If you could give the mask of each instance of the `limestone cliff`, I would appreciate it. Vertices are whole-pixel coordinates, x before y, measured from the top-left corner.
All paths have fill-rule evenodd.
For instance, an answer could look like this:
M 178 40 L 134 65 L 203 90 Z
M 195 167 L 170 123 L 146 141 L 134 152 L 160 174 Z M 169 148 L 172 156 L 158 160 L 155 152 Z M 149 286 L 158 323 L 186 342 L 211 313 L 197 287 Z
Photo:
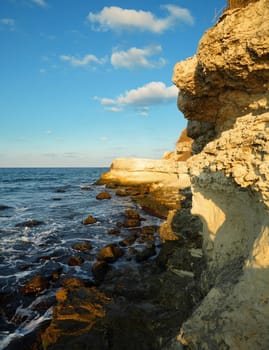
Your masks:
M 112 165 L 110 172 L 101 179 L 105 184 L 110 181 L 122 184 L 151 183 L 151 192 L 162 189 L 160 198 L 169 197 L 173 201 L 177 199 L 170 195 L 184 189 L 186 198 L 192 198 L 192 214 L 200 217 L 203 223 L 203 254 L 199 253 L 207 261 L 199 283 L 199 275 L 189 265 L 188 272 L 195 281 L 196 291 L 198 284 L 199 303 L 189 312 L 193 314 L 182 324 L 178 324 L 179 336 L 161 349 L 170 350 L 181 349 L 181 343 L 189 349 L 267 350 L 269 345 L 269 214 L 269 19 L 269 0 L 229 0 L 227 8 L 214 26 L 206 32 L 200 42 L 196 55 L 175 65 L 173 81 L 179 89 L 178 106 L 188 121 L 187 132 L 180 138 L 175 151 L 166 154 L 161 161 L 143 160 L 116 160 Z M 189 209 L 182 207 L 170 212 L 160 231 L 163 241 L 175 241 L 182 247 L 191 234 Z M 190 239 L 201 239 L 195 225 L 196 235 Z M 184 266 L 179 262 L 177 268 L 184 272 Z M 183 290 L 178 290 L 178 296 Z
M 178 340 L 190 349 L 269 349 L 269 293 L 268 289 L 269 275 L 269 86 L 269 0 L 258 1 L 247 1 L 244 7 L 237 7 L 236 1 L 231 1 L 230 9 L 225 11 L 217 24 L 206 32 L 199 45 L 196 55 L 176 65 L 173 80 L 180 90 L 178 101 L 178 105 L 188 120 L 188 129 L 195 140 L 193 147 L 194 156 L 187 161 L 192 184 L 193 202 L 192 213 L 201 217 L 203 224 L 203 249 L 207 262 L 207 267 L 203 274 L 201 286 L 204 298 L 188 320 L 182 325 Z M 193 126 L 197 128 L 193 134 Z

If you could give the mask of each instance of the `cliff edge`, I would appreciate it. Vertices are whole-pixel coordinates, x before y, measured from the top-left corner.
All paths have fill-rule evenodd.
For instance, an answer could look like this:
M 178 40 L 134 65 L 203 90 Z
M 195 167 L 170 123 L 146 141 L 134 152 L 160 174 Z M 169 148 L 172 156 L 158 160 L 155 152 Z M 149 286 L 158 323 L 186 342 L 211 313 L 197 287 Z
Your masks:
M 190 176 L 193 199 L 192 213 L 199 216 L 203 222 L 203 250 L 208 265 L 203 273 L 201 281 L 201 288 L 204 298 L 181 328 L 177 341 L 191 349 L 268 349 L 269 339 L 268 329 L 269 325 L 269 197 L 269 9 L 269 0 L 246 1 L 245 7 L 237 7 L 234 0 L 233 6 L 225 11 L 215 26 L 207 31 L 201 40 L 196 55 L 175 66 L 173 80 L 179 89 L 178 106 L 188 120 L 188 135 L 194 138 L 193 155 L 187 162 Z

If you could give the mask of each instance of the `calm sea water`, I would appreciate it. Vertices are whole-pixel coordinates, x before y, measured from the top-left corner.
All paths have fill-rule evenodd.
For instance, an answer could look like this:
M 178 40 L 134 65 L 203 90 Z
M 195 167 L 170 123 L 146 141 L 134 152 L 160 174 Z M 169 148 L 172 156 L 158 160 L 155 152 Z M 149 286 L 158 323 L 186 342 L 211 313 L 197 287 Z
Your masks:
M 87 279 L 91 278 L 91 266 L 96 260 L 96 253 L 102 247 L 114 241 L 120 241 L 128 234 L 127 230 L 119 236 L 112 236 L 107 233 L 109 229 L 114 228 L 117 222 L 121 220 L 124 212 L 127 208 L 137 208 L 129 197 L 118 197 L 111 191 L 112 200 L 96 201 L 96 195 L 103 190 L 102 186 L 96 186 L 95 182 L 107 168 L 54 168 L 26 169 L 0 169 L 0 296 L 14 295 L 19 298 L 18 290 L 35 275 L 43 275 L 61 268 L 63 275 L 83 278 Z M 5 315 L 0 320 L 0 349 L 4 349 L 13 337 L 20 337 L 34 329 L 38 323 L 42 322 L 51 317 L 51 308 L 44 313 L 40 313 L 32 302 L 28 304 L 22 299 L 11 318 L 7 319 Z M 67 264 L 68 258 L 74 254 L 73 244 L 88 241 L 93 245 L 92 258 L 87 260 L 80 266 L 71 266 Z M 89 214 L 97 218 L 97 223 L 93 225 L 83 225 L 82 222 Z M 38 297 L 38 301 L 46 300 L 56 293 L 51 289 L 44 292 Z M 25 227 L 19 225 L 30 220 L 37 220 L 43 224 L 33 227 Z M 143 214 L 147 225 L 160 223 L 159 219 Z M 89 190 L 82 190 L 81 186 L 89 186 Z

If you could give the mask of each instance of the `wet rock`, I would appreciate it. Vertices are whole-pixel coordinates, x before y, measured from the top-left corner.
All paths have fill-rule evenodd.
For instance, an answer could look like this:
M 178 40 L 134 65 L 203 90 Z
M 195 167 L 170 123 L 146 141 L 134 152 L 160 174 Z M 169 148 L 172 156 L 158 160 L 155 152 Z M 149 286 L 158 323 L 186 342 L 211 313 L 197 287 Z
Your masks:
M 110 302 L 110 299 L 103 293 L 99 291 L 94 287 L 90 288 L 80 287 L 82 288 L 68 288 L 70 287 L 59 290 L 56 295 L 58 303 L 54 310 L 53 314 L 54 316 L 50 325 L 42 335 L 42 343 L 45 349 L 90 349 L 94 350 L 101 349 L 107 349 L 107 342 L 102 339 L 104 328 L 99 329 L 100 323 L 104 318 L 106 314 L 105 306 Z
M 35 276 L 22 287 L 20 289 L 21 293 L 25 295 L 27 295 L 38 294 L 49 287 L 49 282 L 48 278 L 43 276 L 38 275 L 36 276 Z
M 107 183 L 106 186 L 106 188 L 112 189 L 116 189 L 118 187 L 117 184 L 113 183 Z
M 120 228 L 123 227 L 123 223 L 122 222 L 118 222 L 117 221 L 116 226 Z
M 61 201 L 63 199 L 59 197 L 55 197 L 51 199 L 54 201 Z
M 44 223 L 43 221 L 33 220 L 27 220 L 27 221 L 20 223 L 16 224 L 16 227 L 33 227 L 43 225 Z
M 84 259 L 82 257 L 78 256 L 73 256 L 69 258 L 67 263 L 68 263 L 69 266 L 80 266 L 84 261 Z
M 137 254 L 137 249 L 136 249 L 133 247 L 132 247 L 128 249 L 128 255 L 133 255 Z
M 127 237 L 126 238 L 119 242 L 119 245 L 124 247 L 129 246 L 131 246 L 135 242 L 137 237 L 133 235 Z
M 86 241 L 79 243 L 73 245 L 72 248 L 75 250 L 84 251 L 82 252 L 87 252 L 91 250 L 92 248 L 92 246 L 90 242 Z
M 128 196 L 129 195 L 127 191 L 125 190 L 127 189 L 125 189 L 119 188 L 121 189 L 117 189 L 115 193 L 117 196 L 122 196 L 120 197 Z
M 63 189 L 58 189 L 54 191 L 56 192 L 54 193 L 64 193 L 67 191 Z
M 124 213 L 125 217 L 128 219 L 136 219 L 140 220 L 140 216 L 138 212 L 138 211 L 131 209 L 127 209 Z
M 153 235 L 159 231 L 159 226 L 155 225 L 151 225 L 149 226 L 145 226 L 141 228 L 141 234 L 146 235 Z
M 97 200 L 111 199 L 111 196 L 109 192 L 100 192 L 96 197 Z
M 90 186 L 84 185 L 85 186 L 81 186 L 80 189 L 86 191 L 90 190 Z
M 136 254 L 136 261 L 138 262 L 142 262 L 147 260 L 152 257 L 156 255 L 156 250 L 154 245 L 149 245 L 141 251 Z
M 11 209 L 11 207 L 4 205 L 0 205 L 0 211 L 6 210 L 7 209 Z
M 154 236 L 152 235 L 141 235 L 138 239 L 137 241 L 140 243 L 144 243 L 154 241 Z
M 110 229 L 108 232 L 108 234 L 113 235 L 119 235 L 120 234 L 120 230 L 115 228 L 114 229 Z
M 124 253 L 123 249 L 119 247 L 115 244 L 109 244 L 100 250 L 97 256 L 98 260 L 105 261 L 109 263 L 112 263 L 116 261 L 121 257 L 125 254 Z
M 69 289 L 84 287 L 85 285 L 85 284 L 81 279 L 73 277 L 65 277 L 61 282 L 61 284 L 64 288 Z
M 102 282 L 104 280 L 105 276 L 110 269 L 110 268 L 109 264 L 105 261 L 97 261 L 92 267 L 92 272 L 96 282 L 98 284 Z
M 123 227 L 128 228 L 137 227 L 141 225 L 139 224 L 141 224 L 139 219 L 126 219 L 123 224 Z
M 89 215 L 83 222 L 84 226 L 85 225 L 93 224 L 97 222 L 97 218 L 96 220 L 93 216 Z

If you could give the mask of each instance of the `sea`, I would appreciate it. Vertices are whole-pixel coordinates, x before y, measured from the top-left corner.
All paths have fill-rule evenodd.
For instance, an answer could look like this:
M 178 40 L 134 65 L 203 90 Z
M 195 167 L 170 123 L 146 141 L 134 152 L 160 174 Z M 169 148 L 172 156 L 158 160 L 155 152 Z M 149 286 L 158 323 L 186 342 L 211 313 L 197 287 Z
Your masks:
M 128 197 L 121 197 L 116 195 L 114 190 L 95 185 L 102 173 L 109 169 L 103 168 L 0 168 L 0 349 L 6 349 L 11 342 L 32 332 L 41 324 L 51 319 L 53 303 L 58 286 L 48 288 L 40 293 L 34 298 L 25 298 L 20 291 L 23 286 L 36 275 L 45 275 L 61 270 L 61 276 L 76 277 L 86 280 L 93 279 L 91 269 L 96 260 L 96 254 L 100 249 L 108 244 L 118 242 L 128 235 L 128 229 L 122 230 L 120 235 L 107 234 L 109 230 L 116 227 L 118 221 L 122 221 L 125 209 L 137 209 L 144 218 L 143 225 L 159 225 L 161 220 L 142 211 L 140 207 Z M 78 252 L 73 249 L 74 243 L 89 242 L 93 247 L 89 255 L 81 265 L 75 266 L 68 265 L 68 259 Z M 97 200 L 96 195 L 105 190 L 111 193 L 111 200 Z M 133 260 L 121 258 L 112 268 L 127 264 L 136 264 Z M 90 215 L 97 219 L 97 223 L 90 225 L 83 225 L 83 220 Z M 141 248 L 139 243 L 135 243 L 137 249 Z M 35 225 L 28 224 L 34 221 Z

